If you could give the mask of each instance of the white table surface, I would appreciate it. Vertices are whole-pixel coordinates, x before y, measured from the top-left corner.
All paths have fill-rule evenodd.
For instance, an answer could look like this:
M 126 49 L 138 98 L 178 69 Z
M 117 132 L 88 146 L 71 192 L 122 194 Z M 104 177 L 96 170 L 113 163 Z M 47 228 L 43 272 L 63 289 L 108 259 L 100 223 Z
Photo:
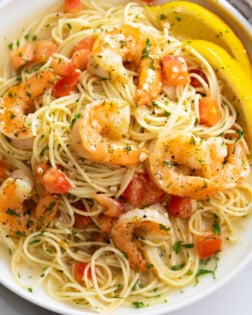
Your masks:
M 175 312 L 172 312 L 172 315 L 208 315 L 212 314 L 217 315 L 252 315 L 252 262 L 249 262 L 238 274 L 222 287 L 210 295 L 195 303 Z M 56 315 L 54 313 L 30 303 L 11 292 L 0 284 L 0 315 Z M 252 17 L 249 10 L 243 10 L 244 14 L 250 22 Z M 239 0 L 229 0 L 235 7 L 239 8 L 240 2 Z M 244 0 L 251 5 L 252 0 Z

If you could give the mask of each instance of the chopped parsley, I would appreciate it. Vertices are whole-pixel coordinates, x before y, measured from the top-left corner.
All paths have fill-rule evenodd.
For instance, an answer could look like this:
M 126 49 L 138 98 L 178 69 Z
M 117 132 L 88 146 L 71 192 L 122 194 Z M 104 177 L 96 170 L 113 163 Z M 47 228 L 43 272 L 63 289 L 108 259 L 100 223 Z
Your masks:
M 176 271 L 181 270 L 184 266 L 186 264 L 182 263 L 178 265 L 175 265 L 171 266 L 171 270 Z
M 136 308 L 143 308 L 145 306 L 143 302 L 141 301 L 142 302 L 137 301 L 133 301 L 135 302 L 132 302 L 132 305 Z
M 81 113 L 77 113 L 72 120 L 70 124 L 70 128 L 73 126 L 77 119 L 78 119 L 82 117 L 82 114 Z
M 213 223 L 212 226 L 213 233 L 219 235 L 221 234 L 221 228 L 219 224 L 219 221 L 217 216 L 216 215 Z

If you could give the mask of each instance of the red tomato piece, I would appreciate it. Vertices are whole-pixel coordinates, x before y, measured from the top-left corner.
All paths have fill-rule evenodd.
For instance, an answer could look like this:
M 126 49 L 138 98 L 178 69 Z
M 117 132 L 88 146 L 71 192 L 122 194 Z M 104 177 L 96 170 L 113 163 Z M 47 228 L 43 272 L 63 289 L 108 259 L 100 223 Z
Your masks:
M 204 97 L 200 99 L 199 104 L 199 108 L 200 124 L 204 124 L 208 126 L 212 126 L 216 124 L 220 119 L 220 114 L 219 107 L 217 101 L 213 98 L 209 96 L 210 97 Z
M 199 238 L 197 242 L 197 246 L 198 252 L 200 259 L 205 259 L 212 256 L 218 252 L 221 251 L 222 247 L 222 240 L 220 236 L 214 234 L 212 235 L 211 235 Z
M 164 56 L 162 60 L 162 67 L 165 78 L 168 84 L 172 86 L 176 86 L 185 85 L 189 83 L 190 81 L 189 75 L 187 67 L 186 60 L 181 56 L 176 56 L 171 55 L 167 56 Z
M 76 68 L 81 70 L 82 71 L 83 71 L 87 69 L 88 62 L 90 54 L 90 51 L 87 49 L 82 49 L 75 51 L 72 56 L 72 61 L 76 67 Z
M 34 59 L 34 54 L 33 47 L 31 44 L 27 44 L 21 47 L 20 47 L 14 51 L 13 50 L 10 54 L 10 58 L 12 65 L 15 70 L 17 70 L 21 67 L 33 61 Z
M 46 62 L 50 56 L 52 56 L 57 49 L 57 45 L 53 42 L 49 40 L 42 39 L 42 40 L 37 41 L 35 45 L 34 46 L 34 58 L 36 62 L 42 63 Z
M 80 76 L 80 72 L 77 71 L 72 74 L 64 77 L 57 81 L 53 89 L 54 94 L 58 97 L 62 97 L 68 95 L 69 95 L 70 92 L 76 88 L 77 84 L 79 81 Z
M 63 172 L 57 169 L 49 168 L 44 174 L 42 182 L 45 189 L 48 193 L 55 194 L 64 194 L 68 192 L 71 188 L 72 186 L 71 184 Z
M 208 83 L 207 77 L 206 76 L 202 70 L 200 69 L 193 69 L 189 72 L 192 73 L 194 73 L 198 75 L 207 83 Z M 195 88 L 202 87 L 202 83 L 196 78 L 194 77 L 190 77 L 190 82 L 191 86 L 193 86 Z
M 92 223 L 92 220 L 90 216 L 87 216 L 80 214 L 75 213 L 74 216 L 75 216 L 75 220 L 74 227 L 78 229 L 82 229 L 86 227 L 88 225 Z M 86 208 L 85 207 L 81 201 L 78 201 L 74 203 L 71 205 L 79 210 L 83 210 L 81 211 L 86 212 Z
M 80 10 L 81 8 L 81 0 L 65 0 L 64 5 L 64 10 L 69 13 L 74 13 Z
M 135 175 L 127 187 L 122 196 L 124 198 L 130 202 L 133 205 L 137 207 L 145 206 L 157 203 L 158 202 L 164 197 L 165 193 L 165 192 L 158 187 L 152 182 L 147 173 L 143 173 L 145 174 L 141 174 Z
M 192 200 L 189 198 L 172 195 L 170 201 L 169 210 L 168 210 L 170 215 L 173 216 L 181 218 L 189 218 L 192 214 Z
M 74 277 L 79 283 L 83 283 L 83 277 L 86 267 L 87 269 L 88 264 L 83 262 L 77 262 L 73 265 L 73 269 Z M 87 272 L 87 275 L 90 280 L 92 278 L 91 269 L 90 267 Z
M 73 62 L 66 60 L 61 58 L 53 57 L 51 63 L 50 62 L 50 67 L 53 69 L 54 73 L 61 76 L 65 76 L 70 75 L 74 72 L 76 68 Z
M 80 41 L 76 43 L 74 47 L 73 46 L 73 50 L 74 52 L 79 50 L 82 49 L 89 49 L 87 50 L 92 51 L 93 45 L 96 39 L 94 36 L 90 36 L 86 37 Z

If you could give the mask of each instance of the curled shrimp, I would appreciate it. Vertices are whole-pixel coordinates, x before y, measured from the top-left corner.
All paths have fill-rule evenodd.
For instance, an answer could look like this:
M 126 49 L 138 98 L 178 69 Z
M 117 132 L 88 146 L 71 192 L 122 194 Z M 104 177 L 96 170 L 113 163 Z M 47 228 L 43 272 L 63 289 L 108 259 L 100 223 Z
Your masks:
M 98 76 L 120 82 L 124 84 L 128 81 L 128 73 L 123 63 L 129 63 L 134 70 L 139 72 L 137 91 L 136 90 L 135 100 L 138 105 L 150 105 L 153 100 L 160 94 L 162 86 L 161 78 L 160 57 L 160 49 L 158 44 L 154 38 L 145 31 L 127 24 L 125 24 L 118 28 L 100 34 L 95 41 L 88 63 L 88 70 Z
M 131 210 L 126 213 L 121 215 L 119 219 L 114 225 L 111 231 L 112 239 L 116 247 L 124 253 L 128 258 L 131 265 L 136 266 L 139 270 L 146 271 L 147 269 L 147 263 L 144 257 L 144 255 L 141 249 L 141 239 L 147 239 L 153 242 L 158 243 L 162 242 L 168 239 L 169 236 L 168 232 L 170 228 L 170 223 L 167 212 L 165 210 L 161 205 L 157 204 L 141 209 L 135 209 Z
M 12 144 L 17 147 L 23 149 L 31 149 L 33 142 L 33 136 L 30 124 L 29 113 L 33 112 L 33 103 L 34 99 L 43 94 L 50 84 L 54 83 L 57 78 L 53 72 L 45 69 L 46 70 L 41 70 L 35 73 L 29 78 L 23 82 L 10 88 L 4 95 L 0 103 L 0 131 L 12 140 Z
M 191 133 L 181 134 L 165 139 L 158 140 L 149 156 L 148 165 L 149 171 L 156 184 L 169 194 L 203 200 L 211 197 L 217 192 L 234 186 L 245 180 L 249 173 L 249 165 L 245 149 L 241 142 L 230 144 L 225 144 L 222 137 L 214 137 L 204 140 Z
M 0 222 L 11 232 L 26 235 L 34 231 L 44 228 L 47 224 L 53 220 L 58 210 L 58 201 L 55 196 L 48 194 L 40 198 L 36 206 L 34 204 L 30 199 L 33 188 L 33 182 L 22 170 L 15 170 L 2 184 L 0 188 Z
M 114 99 L 108 100 L 103 100 L 97 101 L 87 105 L 81 114 L 81 118 L 76 121 L 71 131 L 70 138 L 70 144 L 79 156 L 98 162 L 124 166 L 135 165 L 143 161 L 147 156 L 148 151 L 134 144 L 130 144 L 123 139 L 127 137 L 130 121 L 130 109 L 129 104 L 123 101 Z

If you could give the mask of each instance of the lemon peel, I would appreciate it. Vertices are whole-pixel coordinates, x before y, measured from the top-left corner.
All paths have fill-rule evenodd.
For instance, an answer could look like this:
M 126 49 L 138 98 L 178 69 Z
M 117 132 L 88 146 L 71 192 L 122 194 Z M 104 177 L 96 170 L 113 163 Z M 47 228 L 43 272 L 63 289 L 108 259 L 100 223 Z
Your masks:
M 223 89 L 223 94 L 227 96 L 238 112 L 238 121 L 244 130 L 244 134 L 250 150 L 252 150 L 252 80 L 239 64 L 236 60 L 235 60 L 221 47 L 211 42 L 203 40 L 191 40 L 184 42 L 184 45 L 194 49 L 204 57 L 208 61 L 215 71 L 218 78 L 222 80 L 224 84 Z
M 161 21 L 170 23 L 170 34 L 181 40 L 192 39 L 198 39 L 207 40 L 216 44 L 222 47 L 234 57 L 240 64 L 243 67 L 248 71 L 249 75 L 251 75 L 251 64 L 246 49 L 240 40 L 229 26 L 218 16 L 212 12 L 200 5 L 195 3 L 184 1 L 175 1 L 171 2 L 168 2 L 162 5 L 152 6 L 145 6 L 150 15 L 153 15 Z

